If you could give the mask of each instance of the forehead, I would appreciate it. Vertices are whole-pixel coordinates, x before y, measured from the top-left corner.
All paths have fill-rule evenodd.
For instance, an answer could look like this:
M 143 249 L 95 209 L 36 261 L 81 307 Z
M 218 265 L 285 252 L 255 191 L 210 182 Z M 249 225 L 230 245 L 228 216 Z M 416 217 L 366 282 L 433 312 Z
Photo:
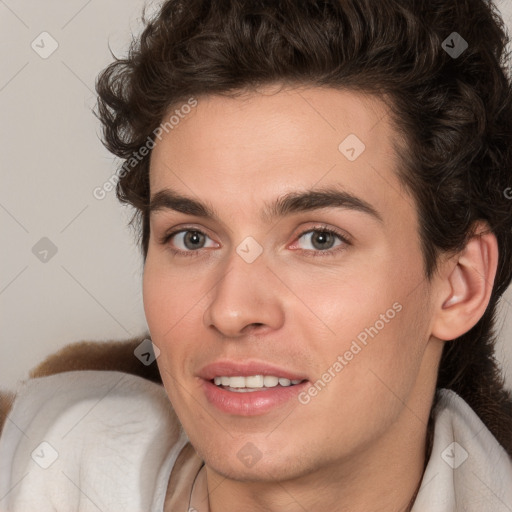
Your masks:
M 412 210 L 412 200 L 401 187 L 396 176 L 397 159 L 391 145 L 397 136 L 391 127 L 386 104 L 378 98 L 351 91 L 325 88 L 283 88 L 268 87 L 235 98 L 215 95 L 200 97 L 196 106 L 157 141 L 151 157 L 150 184 L 152 197 L 163 189 L 171 189 L 182 195 L 204 198 L 217 210 L 230 202 L 247 211 L 249 204 L 268 205 L 268 200 L 298 190 L 335 187 L 362 198 L 377 211 L 396 210 Z

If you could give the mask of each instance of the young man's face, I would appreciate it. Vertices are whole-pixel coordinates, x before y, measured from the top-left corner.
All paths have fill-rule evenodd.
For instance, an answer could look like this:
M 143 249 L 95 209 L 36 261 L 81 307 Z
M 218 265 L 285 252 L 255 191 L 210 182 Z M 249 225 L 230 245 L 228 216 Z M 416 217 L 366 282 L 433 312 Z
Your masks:
M 158 141 L 151 158 L 150 181 L 151 197 L 166 189 L 209 207 L 216 217 L 200 216 L 198 211 L 161 208 L 151 212 L 149 248 L 145 265 L 143 287 L 145 311 L 152 339 L 161 352 L 157 360 L 165 388 L 183 426 L 198 453 L 215 472 L 235 480 L 287 480 L 367 457 L 386 468 L 385 456 L 415 445 L 425 433 L 442 343 L 430 335 L 432 311 L 423 264 L 413 199 L 402 190 L 395 175 L 397 160 L 391 149 L 393 134 L 383 102 L 351 92 L 316 88 L 277 91 L 267 87 L 264 94 L 251 94 L 237 99 L 212 96 L 198 99 L 198 105 Z M 365 207 L 319 198 L 315 208 L 306 208 L 314 203 L 286 200 L 287 195 L 319 191 L 356 195 Z M 274 376 L 306 381 L 296 385 L 237 391 L 234 386 L 275 385 Z M 213 377 L 267 375 L 248 379 L 224 379 L 232 391 L 214 385 Z M 158 242 L 167 232 L 185 230 L 163 244 Z M 338 231 L 348 242 L 333 234 L 323 233 L 324 229 Z M 289 205 L 285 213 L 269 205 Z

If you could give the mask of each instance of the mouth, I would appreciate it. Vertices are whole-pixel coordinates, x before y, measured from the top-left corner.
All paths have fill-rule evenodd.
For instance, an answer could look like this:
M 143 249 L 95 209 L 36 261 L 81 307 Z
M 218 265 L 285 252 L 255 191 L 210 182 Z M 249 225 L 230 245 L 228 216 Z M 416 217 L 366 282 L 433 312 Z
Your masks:
M 280 414 L 299 403 L 300 394 L 304 393 L 310 382 L 305 379 L 296 379 L 292 380 L 283 377 L 256 375 L 253 376 L 218 376 L 208 380 L 202 380 L 202 393 L 209 407 L 213 407 L 212 412 L 226 414 L 240 417 L 259 416 L 271 413 Z
M 288 409 L 298 402 L 299 395 L 309 385 L 309 381 L 305 375 L 294 370 L 259 360 L 247 359 L 241 361 L 222 359 L 206 365 L 197 374 L 202 383 L 201 388 L 207 406 L 212 408 L 212 412 L 240 416 L 250 416 L 261 415 L 271 412 L 279 413 L 284 408 Z

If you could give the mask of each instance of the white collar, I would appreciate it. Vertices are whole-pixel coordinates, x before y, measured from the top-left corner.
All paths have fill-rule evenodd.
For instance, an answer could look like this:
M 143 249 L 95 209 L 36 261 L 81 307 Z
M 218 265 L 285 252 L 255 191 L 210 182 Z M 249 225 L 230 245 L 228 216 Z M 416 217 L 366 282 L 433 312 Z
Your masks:
M 440 399 L 435 410 L 435 426 L 432 450 L 418 493 L 411 512 L 512 512 L 512 459 L 469 405 L 454 391 L 440 388 Z

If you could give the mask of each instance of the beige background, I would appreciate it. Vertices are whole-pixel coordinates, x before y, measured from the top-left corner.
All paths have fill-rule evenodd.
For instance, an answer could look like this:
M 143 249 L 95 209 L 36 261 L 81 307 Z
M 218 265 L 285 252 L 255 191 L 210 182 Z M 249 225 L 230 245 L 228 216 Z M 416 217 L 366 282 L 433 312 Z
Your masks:
M 99 141 L 99 123 L 90 111 L 95 104 L 94 81 L 99 71 L 111 61 L 108 44 L 116 55 L 124 54 L 132 33 L 139 31 L 143 0 L 17 0 L 0 0 L 0 55 L 2 66 L 0 77 L 0 164 L 2 184 L 0 191 L 0 226 L 3 243 L 0 271 L 0 293 L 1 329 L 0 388 L 12 388 L 27 376 L 27 372 L 48 354 L 73 341 L 120 339 L 143 334 L 146 328 L 141 295 L 142 261 L 127 223 L 130 211 L 119 204 L 111 191 L 104 200 L 97 200 L 91 191 L 106 181 L 115 170 L 116 162 Z M 500 310 L 498 356 L 503 364 L 509 386 L 512 390 L 512 289 L 508 289 Z M 48 237 L 58 252 L 45 263 L 38 260 L 31 250 L 42 237 Z M 512 1 L 504 0 L 498 3 L 512 32 Z M 41 54 L 58 44 L 56 51 L 44 60 L 31 46 L 32 41 Z

